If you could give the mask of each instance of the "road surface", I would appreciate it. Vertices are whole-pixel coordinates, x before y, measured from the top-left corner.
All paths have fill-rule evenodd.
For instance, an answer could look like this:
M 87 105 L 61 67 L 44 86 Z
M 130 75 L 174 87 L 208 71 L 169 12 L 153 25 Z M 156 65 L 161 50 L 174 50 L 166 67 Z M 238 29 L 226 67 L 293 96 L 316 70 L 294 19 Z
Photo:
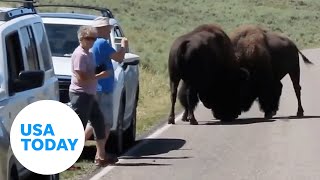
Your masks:
M 223 125 L 218 121 L 214 120 L 209 110 L 200 105 L 195 114 L 199 122 L 199 126 L 192 126 L 179 120 L 176 125 L 166 125 L 154 135 L 150 137 L 137 147 L 121 158 L 120 162 L 115 166 L 109 166 L 90 179 L 115 180 L 320 180 L 320 105 L 320 49 L 304 50 L 303 52 L 316 65 L 308 66 L 301 63 L 302 102 L 305 110 L 305 118 L 298 119 L 293 117 L 297 110 L 297 102 L 291 82 L 287 75 L 282 81 L 284 86 L 279 109 L 275 119 L 266 121 L 262 119 L 263 115 L 255 104 L 249 112 L 241 115 L 241 119 L 230 125 Z

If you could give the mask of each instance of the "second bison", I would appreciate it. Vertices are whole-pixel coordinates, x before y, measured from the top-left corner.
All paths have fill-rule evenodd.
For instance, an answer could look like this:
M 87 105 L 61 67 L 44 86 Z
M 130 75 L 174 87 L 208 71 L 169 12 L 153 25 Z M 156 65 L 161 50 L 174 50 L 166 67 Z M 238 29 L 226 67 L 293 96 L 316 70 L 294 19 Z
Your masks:
M 300 73 L 299 58 L 300 53 L 304 62 L 308 64 L 312 64 L 299 50 L 295 44 L 287 37 L 254 25 L 245 25 L 238 28 L 232 33 L 230 37 L 235 50 L 236 56 L 240 62 L 241 66 L 249 70 L 250 74 L 250 81 L 247 82 L 246 87 L 242 94 L 242 111 L 248 111 L 254 101 L 257 97 L 261 108 L 265 113 L 265 117 L 270 118 L 275 115 L 278 109 L 282 88 L 281 79 L 288 73 L 290 77 L 294 88 L 298 103 L 297 117 L 298 115 L 300 117 L 304 115 L 304 110 L 302 106 L 301 99 Z
M 185 108 L 184 118 L 189 120 L 191 124 L 198 124 L 193 112 L 200 98 L 205 107 L 211 109 L 215 117 L 223 121 L 231 120 L 237 118 L 241 111 L 240 106 L 240 91 L 241 77 L 245 77 L 245 71 L 241 71 L 239 64 L 236 59 L 230 39 L 222 29 L 216 25 L 210 24 L 206 24 L 198 27 L 188 33 L 177 38 L 174 42 L 170 51 L 168 64 L 170 81 L 171 99 L 171 109 L 168 121 L 169 124 L 174 124 L 175 115 L 174 110 L 177 94 L 177 89 L 180 81 L 183 80 L 182 90 L 182 94 L 180 99 L 182 104 Z

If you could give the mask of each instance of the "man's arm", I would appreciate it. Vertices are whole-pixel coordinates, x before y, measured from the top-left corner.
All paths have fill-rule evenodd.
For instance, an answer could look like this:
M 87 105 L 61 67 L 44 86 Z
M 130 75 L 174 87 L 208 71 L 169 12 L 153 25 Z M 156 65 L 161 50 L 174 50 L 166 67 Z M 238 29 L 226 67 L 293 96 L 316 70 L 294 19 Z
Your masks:
M 124 60 L 124 58 L 126 51 L 124 47 L 121 47 L 118 51 L 111 54 L 110 57 L 112 59 L 120 63 Z
M 108 71 L 103 71 L 95 75 L 95 78 L 98 79 L 105 78 L 111 75 L 110 74 Z
M 121 63 L 124 59 L 126 51 L 126 50 L 128 47 L 128 42 L 127 38 L 123 37 L 125 38 L 122 38 L 121 43 L 121 47 L 118 51 L 111 54 L 110 57 L 111 58 L 115 60 L 116 61 Z

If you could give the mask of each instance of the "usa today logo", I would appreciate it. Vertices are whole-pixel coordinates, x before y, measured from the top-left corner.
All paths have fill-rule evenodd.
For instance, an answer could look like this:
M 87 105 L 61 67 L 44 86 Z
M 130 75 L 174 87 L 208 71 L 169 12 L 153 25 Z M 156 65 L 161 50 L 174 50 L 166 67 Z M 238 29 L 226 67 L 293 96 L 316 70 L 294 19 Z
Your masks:
M 17 115 L 12 125 L 10 133 L 10 138 L 11 148 L 17 160 L 26 168 L 36 173 L 45 175 L 56 174 L 66 170 L 76 162 L 80 156 L 84 146 L 85 139 L 83 126 L 81 121 L 77 114 L 68 106 L 58 101 L 42 100 L 33 103 L 27 106 L 21 111 Z

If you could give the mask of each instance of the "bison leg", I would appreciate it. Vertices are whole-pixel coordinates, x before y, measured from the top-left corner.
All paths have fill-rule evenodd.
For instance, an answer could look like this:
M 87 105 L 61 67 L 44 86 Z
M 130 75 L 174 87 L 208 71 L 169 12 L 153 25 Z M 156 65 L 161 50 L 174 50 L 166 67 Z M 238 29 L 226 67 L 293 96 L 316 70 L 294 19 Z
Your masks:
M 190 121 L 188 119 L 188 112 L 187 105 L 188 107 L 187 98 L 187 86 L 182 80 L 181 87 L 179 89 L 178 95 L 180 102 L 182 105 L 184 109 L 184 112 L 181 120 L 184 122 Z
M 189 121 L 188 116 L 188 111 L 189 110 L 185 109 L 181 120 L 184 122 L 188 122 Z
M 300 77 L 300 70 L 299 65 L 297 69 L 296 67 L 296 71 L 293 71 L 289 73 L 294 89 L 298 103 L 298 107 L 297 114 L 298 117 L 302 117 L 304 116 L 304 112 L 301 101 L 301 94 Z
M 177 90 L 180 80 L 181 79 L 177 79 L 171 80 L 170 78 L 170 85 L 171 97 L 170 95 L 171 99 L 171 109 L 170 114 L 168 120 L 168 124 L 175 124 L 175 106 L 177 94 Z
M 199 101 L 197 94 L 197 92 L 191 86 L 184 82 L 183 81 L 181 87 L 179 90 L 179 99 L 181 103 L 185 110 L 182 119 L 182 121 L 190 121 L 190 124 L 195 125 L 199 124 L 198 123 L 194 115 L 194 110 L 197 105 Z
M 265 113 L 264 117 L 267 119 L 271 119 L 277 112 L 279 107 L 280 97 L 282 92 L 282 88 L 283 86 L 281 82 L 282 81 L 275 81 L 272 85 L 270 89 L 265 89 L 264 92 L 267 95 L 263 97 L 264 98 L 259 97 L 259 101 L 261 108 Z

